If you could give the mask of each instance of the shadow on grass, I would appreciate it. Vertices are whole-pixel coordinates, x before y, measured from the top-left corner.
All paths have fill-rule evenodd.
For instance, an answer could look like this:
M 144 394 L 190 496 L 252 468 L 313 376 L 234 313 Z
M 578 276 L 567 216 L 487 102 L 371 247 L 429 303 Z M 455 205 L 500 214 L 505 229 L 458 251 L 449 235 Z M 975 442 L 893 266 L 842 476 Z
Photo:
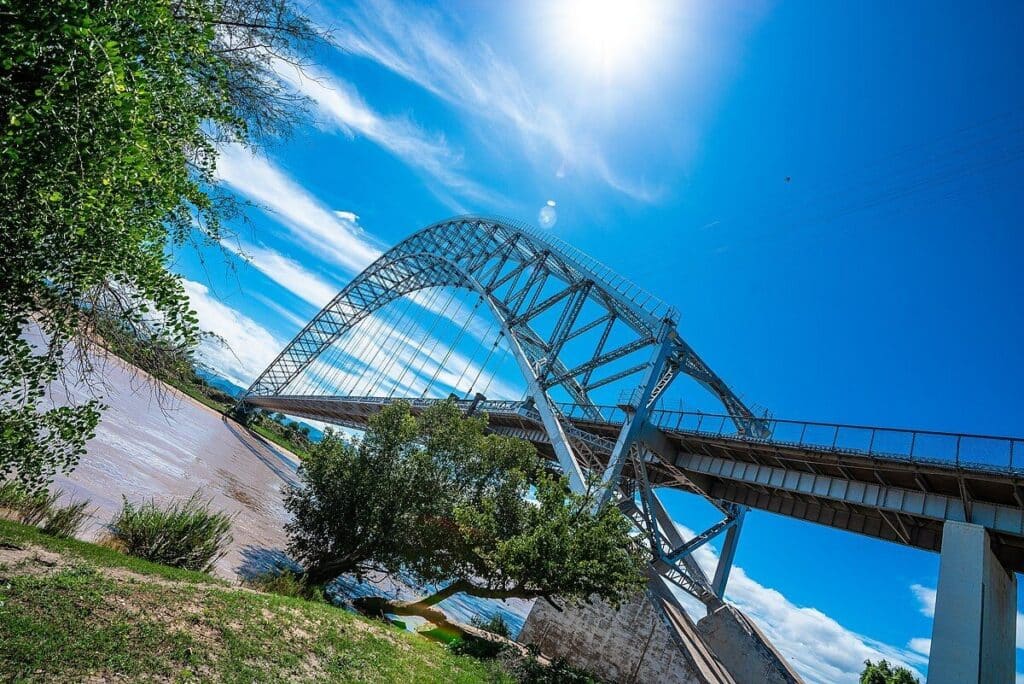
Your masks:
M 282 571 L 289 571 L 301 574 L 303 568 L 293 560 L 281 549 L 247 545 L 241 549 L 242 562 L 235 570 L 237 574 L 242 580 L 247 581 L 271 573 L 278 573 Z

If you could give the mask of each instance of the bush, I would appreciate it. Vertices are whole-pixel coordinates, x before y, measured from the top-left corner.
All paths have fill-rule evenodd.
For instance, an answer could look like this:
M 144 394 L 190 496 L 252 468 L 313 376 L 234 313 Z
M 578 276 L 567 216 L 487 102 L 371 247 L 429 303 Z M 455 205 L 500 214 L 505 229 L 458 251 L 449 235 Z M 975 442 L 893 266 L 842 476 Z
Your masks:
M 7 480 L 0 487 L 0 507 L 5 517 L 16 520 L 25 524 L 36 526 L 43 522 L 54 507 L 61 494 L 60 489 L 50 492 L 46 490 L 36 491 L 31 491 L 15 480 Z
M 74 502 L 66 506 L 58 506 L 57 502 L 65 493 L 59 489 L 51 491 L 28 491 L 20 482 L 13 480 L 8 480 L 0 484 L 0 517 L 16 520 L 22 523 L 39 527 L 43 532 L 57 537 L 70 538 L 76 536 L 88 514 L 89 500 Z
M 226 548 L 232 540 L 230 532 L 232 520 L 227 513 L 210 511 L 209 502 L 201 500 L 198 491 L 184 501 L 161 506 L 152 501 L 137 506 L 124 499 L 122 510 L 110 525 L 112 539 L 125 553 L 154 562 L 176 567 L 207 572 L 226 554 Z
M 467 656 L 483 660 L 494 659 L 508 647 L 505 642 L 483 638 L 468 634 L 449 643 L 448 648 L 453 654 Z
M 546 665 L 538 661 L 536 651 L 531 648 L 530 655 L 521 658 L 510 668 L 517 681 L 526 684 L 597 684 L 602 681 L 591 673 L 581 668 L 574 667 L 562 658 L 556 658 Z
M 89 504 L 89 500 L 72 503 L 66 506 L 53 508 L 41 528 L 44 533 L 63 538 L 71 538 L 76 537 L 88 513 L 87 508 Z
M 262 592 L 271 593 L 318 602 L 326 602 L 322 586 L 314 584 L 308 582 L 303 574 L 287 569 L 276 569 L 250 578 L 245 581 L 245 585 Z
M 469 623 L 477 628 L 497 635 L 506 639 L 511 638 L 511 628 L 500 613 L 497 613 L 485 620 L 478 616 L 474 616 Z

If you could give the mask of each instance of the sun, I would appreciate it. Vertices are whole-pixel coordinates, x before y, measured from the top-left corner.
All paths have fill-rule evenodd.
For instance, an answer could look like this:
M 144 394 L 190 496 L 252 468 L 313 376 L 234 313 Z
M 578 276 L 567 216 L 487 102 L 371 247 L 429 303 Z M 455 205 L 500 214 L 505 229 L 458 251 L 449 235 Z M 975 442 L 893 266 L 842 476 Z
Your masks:
M 556 40 L 560 41 L 563 54 L 583 69 L 609 75 L 634 68 L 641 56 L 650 51 L 652 41 L 658 32 L 659 4 L 656 0 L 568 0 L 559 6 L 556 21 L 557 29 Z

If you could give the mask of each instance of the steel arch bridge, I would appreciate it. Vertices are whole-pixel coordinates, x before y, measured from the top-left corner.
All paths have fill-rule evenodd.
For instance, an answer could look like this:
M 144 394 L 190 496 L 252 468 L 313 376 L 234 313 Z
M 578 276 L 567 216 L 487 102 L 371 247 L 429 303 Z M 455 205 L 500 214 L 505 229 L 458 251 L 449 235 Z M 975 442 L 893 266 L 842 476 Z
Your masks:
M 240 404 L 359 428 L 390 398 L 372 387 L 356 395 L 331 390 L 310 394 L 299 381 L 327 351 L 387 306 L 431 288 L 457 288 L 471 292 L 496 323 L 527 388 L 521 400 L 489 401 L 481 395 L 459 402 L 465 411 L 486 410 L 493 430 L 527 437 L 557 464 L 576 492 L 598 483 L 603 487 L 601 505 L 619 505 L 648 540 L 652 556 L 650 594 L 666 611 L 681 609 L 667 581 L 715 609 L 722 601 L 745 511 L 750 506 L 928 550 L 939 551 L 945 522 L 981 524 L 992 538 L 1002 563 L 1013 570 L 1024 570 L 1024 494 L 1018 484 L 1024 471 L 1014 465 L 1014 446 L 1020 459 L 1022 442 L 1015 439 L 770 420 L 756 416 L 679 334 L 677 312 L 571 246 L 529 226 L 502 219 L 462 216 L 432 224 L 397 244 L 355 277 L 304 327 L 247 390 Z M 657 495 L 657 487 L 673 487 L 700 495 L 722 512 L 722 521 L 685 540 Z M 674 413 L 658 405 L 666 390 L 681 375 L 694 379 L 722 404 L 722 415 Z M 693 551 L 720 534 L 725 536 L 715 574 L 710 579 L 693 559 Z M 592 396 L 611 387 L 624 388 L 614 406 L 598 405 Z M 416 411 L 430 404 L 425 395 L 408 397 Z
M 600 475 L 602 485 L 617 484 L 652 405 L 680 372 L 693 378 L 717 396 L 741 433 L 757 434 L 760 424 L 744 404 L 676 332 L 676 312 L 571 247 L 522 224 L 478 217 L 459 217 L 430 225 L 394 246 L 349 283 L 298 334 L 249 388 L 244 401 L 253 405 L 268 406 L 267 398 L 286 396 L 288 387 L 324 350 L 375 311 L 400 298 L 430 287 L 447 286 L 465 288 L 479 295 L 498 322 L 527 385 L 527 397 L 539 417 L 558 462 L 574 490 L 585 491 L 589 478 Z M 549 392 L 558 385 L 580 406 L 592 408 L 591 417 L 599 417 L 590 395 L 597 388 L 631 377 L 639 381 L 637 390 L 626 401 L 628 416 L 600 473 L 594 473 L 595 462 L 582 458 L 580 452 L 592 453 L 592 447 L 566 424 Z M 713 588 L 692 563 L 672 563 L 664 563 L 687 590 L 705 601 L 714 601 L 724 590 L 725 573 Z M 598 338 L 588 359 L 569 368 L 562 363 L 559 354 L 566 344 L 593 331 Z M 646 530 L 658 530 L 653 507 L 658 505 L 654 494 L 641 498 Z M 548 311 L 558 316 L 550 334 L 542 335 L 531 324 Z M 600 371 L 621 359 L 643 356 L 638 362 L 603 376 Z M 741 508 L 715 501 L 731 522 L 739 519 Z M 608 343 L 617 324 L 631 334 Z M 599 315 L 582 316 L 585 302 L 596 306 Z M 605 487 L 609 499 L 616 487 Z M 642 477 L 634 480 L 650 490 Z

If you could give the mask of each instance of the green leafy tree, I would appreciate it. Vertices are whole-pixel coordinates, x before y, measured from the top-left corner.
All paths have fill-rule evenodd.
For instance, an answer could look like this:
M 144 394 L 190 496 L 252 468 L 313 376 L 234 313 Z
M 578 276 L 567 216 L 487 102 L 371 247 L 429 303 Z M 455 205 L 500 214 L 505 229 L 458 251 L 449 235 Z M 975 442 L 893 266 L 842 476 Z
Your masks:
M 57 472 L 73 467 L 97 424 L 101 406 L 96 400 L 50 408 L 43 395 L 56 379 L 79 381 L 90 376 L 90 351 L 98 338 L 98 321 L 116 321 L 115 329 L 160 342 L 157 348 L 189 352 L 198 338 L 197 322 L 178 278 L 167 270 L 170 249 L 189 241 L 219 241 L 224 220 L 240 209 L 216 184 L 215 169 L 218 145 L 262 143 L 287 130 L 297 115 L 298 100 L 272 71 L 280 60 L 297 60 L 314 33 L 309 23 L 283 0 L 0 0 L 0 232 L 4 242 L 0 259 L 0 477 L 15 475 L 28 486 L 41 487 Z
M 435 405 L 416 418 L 406 402 L 394 402 L 373 418 L 364 439 L 349 442 L 329 432 L 311 451 L 300 470 L 301 486 L 289 490 L 285 502 L 294 519 L 288 526 L 291 553 L 306 566 L 311 581 L 324 582 L 346 572 L 360 576 L 374 570 L 390 573 L 405 571 L 424 584 L 444 587 L 418 600 L 402 604 L 361 601 L 365 609 L 427 616 L 445 622 L 433 605 L 459 593 L 488 598 L 539 598 L 577 602 L 598 596 L 617 604 L 644 584 L 645 553 L 631 542 L 629 521 L 614 506 L 592 513 L 593 497 L 571 494 L 564 479 L 548 473 L 532 445 L 522 440 L 486 433 L 486 416 L 465 418 L 451 401 Z
M 866 659 L 864 669 L 860 676 L 860 684 L 919 684 L 918 678 L 906 667 L 892 665 L 886 660 L 882 659 L 876 663 Z

